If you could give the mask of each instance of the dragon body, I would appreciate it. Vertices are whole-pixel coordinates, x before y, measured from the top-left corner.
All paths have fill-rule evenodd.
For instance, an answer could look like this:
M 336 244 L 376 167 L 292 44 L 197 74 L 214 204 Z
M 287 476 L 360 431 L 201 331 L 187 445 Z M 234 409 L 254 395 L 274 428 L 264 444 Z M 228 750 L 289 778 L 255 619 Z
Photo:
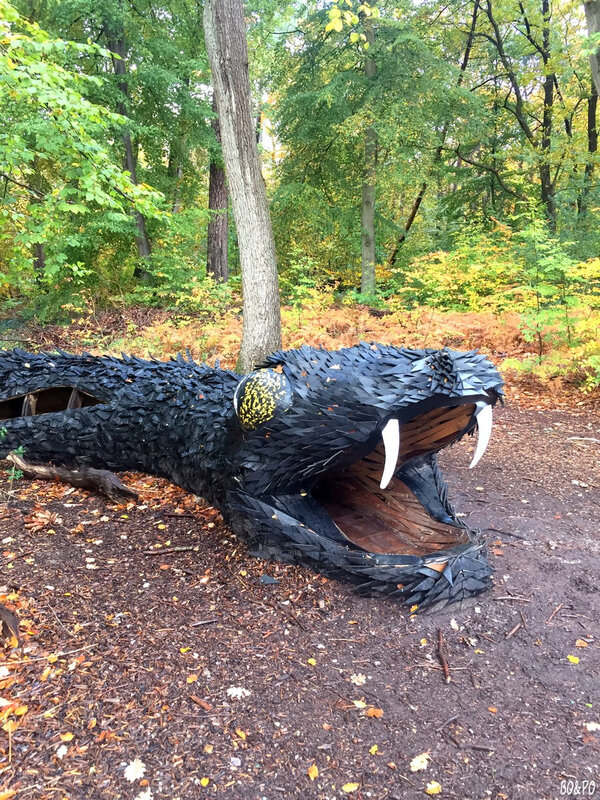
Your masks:
M 337 351 L 308 348 L 273 353 L 260 368 L 246 376 L 204 366 L 181 356 L 169 362 L 60 353 L 27 353 L 19 350 L 0 352 L 0 457 L 22 445 L 29 459 L 76 467 L 102 467 L 114 470 L 138 470 L 165 477 L 218 507 L 235 534 L 248 543 L 253 554 L 305 564 L 330 577 L 350 579 L 362 590 L 398 596 L 411 607 L 436 608 L 474 596 L 491 586 L 491 574 L 483 542 L 454 514 L 437 460 L 437 452 L 481 426 L 479 452 L 491 426 L 491 409 L 502 396 L 502 380 L 492 364 L 481 353 L 411 349 L 365 344 Z

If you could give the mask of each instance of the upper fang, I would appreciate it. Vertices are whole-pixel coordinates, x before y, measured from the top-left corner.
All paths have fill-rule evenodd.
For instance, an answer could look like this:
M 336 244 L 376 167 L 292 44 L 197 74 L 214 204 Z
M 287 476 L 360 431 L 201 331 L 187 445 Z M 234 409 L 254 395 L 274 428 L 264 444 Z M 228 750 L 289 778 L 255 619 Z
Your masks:
M 387 423 L 382 431 L 385 453 L 385 462 L 382 476 L 380 484 L 380 489 L 385 489 L 390 482 L 395 472 L 400 448 L 400 431 L 398 419 L 391 418 Z

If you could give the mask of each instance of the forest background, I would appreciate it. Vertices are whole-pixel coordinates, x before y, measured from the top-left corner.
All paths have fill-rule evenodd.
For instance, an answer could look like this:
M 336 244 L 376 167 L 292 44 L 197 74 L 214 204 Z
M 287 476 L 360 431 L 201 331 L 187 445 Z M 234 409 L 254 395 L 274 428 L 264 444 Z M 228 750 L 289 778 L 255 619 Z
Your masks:
M 600 385 L 600 206 L 596 92 L 590 69 L 599 35 L 589 36 L 583 3 L 569 0 L 385 1 L 372 5 L 351 0 L 300 3 L 253 0 L 245 4 L 254 114 L 277 251 L 285 347 L 307 343 L 335 347 L 366 339 L 419 346 L 485 347 L 508 374 L 521 375 L 537 386 L 597 390 Z M 12 3 L 0 0 L 0 346 L 44 344 L 46 326 L 69 325 L 61 339 L 104 351 L 120 349 L 165 357 L 187 347 L 197 359 L 235 363 L 241 331 L 241 280 L 236 236 L 230 213 L 202 23 L 202 4 L 187 0 L 158 3 L 143 0 L 32 0 Z

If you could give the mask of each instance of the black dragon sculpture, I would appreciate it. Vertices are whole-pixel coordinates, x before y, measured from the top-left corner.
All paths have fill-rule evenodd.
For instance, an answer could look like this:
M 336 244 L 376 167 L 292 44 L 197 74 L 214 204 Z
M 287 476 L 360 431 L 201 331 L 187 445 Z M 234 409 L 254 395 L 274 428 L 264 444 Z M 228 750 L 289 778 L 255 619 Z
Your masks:
M 364 343 L 334 352 L 306 347 L 273 353 L 260 368 L 245 376 L 195 363 L 181 356 L 169 362 L 58 353 L 0 352 L 0 456 L 21 445 L 30 459 L 75 467 L 95 466 L 116 470 L 138 470 L 166 477 L 217 506 L 236 535 L 248 543 L 254 554 L 306 564 L 328 576 L 350 579 L 363 591 L 399 596 L 407 605 L 433 609 L 477 595 L 492 584 L 483 542 L 454 514 L 437 460 L 437 452 L 480 427 L 474 463 L 482 456 L 491 432 L 492 408 L 502 397 L 502 379 L 494 367 L 481 353 L 426 349 L 418 350 Z

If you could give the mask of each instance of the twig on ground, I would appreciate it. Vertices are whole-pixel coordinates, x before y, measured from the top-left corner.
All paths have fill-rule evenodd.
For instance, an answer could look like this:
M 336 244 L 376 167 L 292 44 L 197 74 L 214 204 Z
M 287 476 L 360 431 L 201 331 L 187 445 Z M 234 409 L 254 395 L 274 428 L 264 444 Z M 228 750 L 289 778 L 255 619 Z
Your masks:
M 96 645 L 88 645 L 76 649 L 57 653 L 44 656 L 27 659 L 23 659 L 18 661 L 7 660 L 7 665 L 9 666 L 21 664 L 27 664 L 40 661 L 45 661 L 52 656 L 56 656 L 57 659 L 68 655 L 87 650 L 93 649 Z
M 550 622 L 559 611 L 563 608 L 564 604 L 560 602 L 555 608 L 549 617 L 546 622 Z
M 70 631 L 68 629 L 60 619 L 53 608 L 46 604 L 43 605 L 50 610 L 56 619 L 59 624 L 68 635 L 72 638 L 76 638 L 76 635 Z
M 522 611 L 519 608 L 519 613 L 521 617 L 522 623 L 524 628 L 527 629 L 527 625 L 526 620 L 524 616 Z
M 180 552 L 195 551 L 199 550 L 199 546 L 193 546 L 177 546 L 167 547 L 149 550 L 143 550 L 142 553 L 146 555 L 150 555 L 154 556 L 159 555 L 166 555 L 178 553 Z
M 526 537 L 520 535 L 513 532 L 498 529 L 492 526 L 486 527 L 486 530 L 491 531 L 521 540 L 521 541 L 525 541 Z
M 217 622 L 219 621 L 218 617 L 213 619 L 201 620 L 191 623 L 190 622 L 190 627 L 198 627 L 200 626 L 212 624 Z
M 522 623 L 518 622 L 506 635 L 505 638 L 508 639 L 512 637 L 519 629 L 523 627 Z
M 493 597 L 492 600 L 497 601 L 505 601 L 507 600 L 521 602 L 531 602 L 531 598 L 527 598 L 519 596 L 514 595 L 508 595 L 504 596 Z
M 454 722 L 461 715 L 459 714 L 458 713 L 448 719 L 441 725 L 437 728 L 434 730 L 439 733 L 440 732 L 448 725 L 452 722 Z
M 451 679 L 450 675 L 450 671 L 447 659 L 444 651 L 445 647 L 444 639 L 442 629 L 438 627 L 438 641 L 437 654 L 441 664 L 444 674 L 446 684 L 449 684 Z

